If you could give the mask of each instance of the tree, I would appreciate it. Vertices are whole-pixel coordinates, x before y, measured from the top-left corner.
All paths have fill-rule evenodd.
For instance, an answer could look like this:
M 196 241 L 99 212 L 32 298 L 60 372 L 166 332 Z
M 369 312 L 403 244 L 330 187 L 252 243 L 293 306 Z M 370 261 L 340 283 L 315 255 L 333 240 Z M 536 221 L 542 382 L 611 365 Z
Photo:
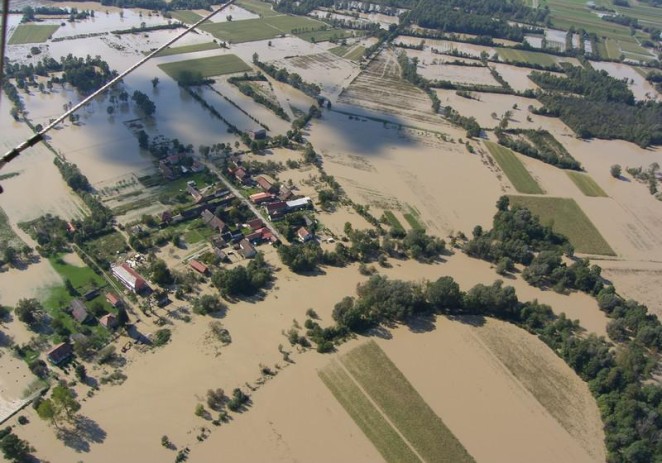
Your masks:
M 76 412 L 80 411 L 81 405 L 75 398 L 73 391 L 62 385 L 58 385 L 53 390 L 51 397 L 54 407 L 60 417 L 63 413 L 69 419 L 73 418 Z
M 198 314 L 205 315 L 223 310 L 227 307 L 218 299 L 220 298 L 210 295 L 203 295 L 195 300 L 193 303 L 193 311 Z
M 615 164 L 611 166 L 610 170 L 611 176 L 618 179 L 619 178 L 620 178 L 622 171 L 622 169 L 620 165 L 619 164 Z
M 159 82 L 159 78 L 157 77 L 155 77 L 151 80 L 152 86 L 154 89 L 158 86 Z
M 87 378 L 87 374 L 85 366 L 82 364 L 80 364 L 76 366 L 75 370 L 75 374 L 77 378 L 81 381 L 85 381 Z
M 29 454 L 32 450 L 32 449 L 28 442 L 20 438 L 12 433 L 10 433 L 0 440 L 0 449 L 7 460 L 14 462 L 21 463 L 29 461 Z
M 28 299 L 20 299 L 15 307 L 14 312 L 20 321 L 24 322 L 30 326 L 34 326 L 38 323 L 40 318 L 43 313 L 43 307 L 39 301 L 33 298 Z
M 37 413 L 39 417 L 43 419 L 51 422 L 57 426 L 57 419 L 58 415 L 54 404 L 51 399 L 45 399 L 40 402 L 37 408 Z
M 159 285 L 164 286 L 172 284 L 173 280 L 172 274 L 163 260 L 158 259 L 151 265 L 151 270 L 152 280 Z

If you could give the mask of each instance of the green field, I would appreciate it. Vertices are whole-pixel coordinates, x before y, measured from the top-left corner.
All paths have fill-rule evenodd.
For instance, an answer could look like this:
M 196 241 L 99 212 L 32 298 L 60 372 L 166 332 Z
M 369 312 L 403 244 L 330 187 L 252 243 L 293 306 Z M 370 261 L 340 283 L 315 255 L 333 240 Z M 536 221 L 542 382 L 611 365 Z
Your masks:
M 528 208 L 534 214 L 540 217 L 541 222 L 551 226 L 553 230 L 566 236 L 577 252 L 590 254 L 609 255 L 616 255 L 595 226 L 573 199 L 565 198 L 524 196 L 510 196 L 511 204 Z
M 221 48 L 214 42 L 209 42 L 207 43 L 196 44 L 177 47 L 168 48 L 160 52 L 154 56 L 160 57 L 172 55 L 196 52 L 217 49 Z
M 177 10 L 170 13 L 174 19 L 176 19 L 189 24 L 194 24 L 203 17 L 192 11 L 184 10 Z
M 396 230 L 400 231 L 404 233 L 405 229 L 397 218 L 392 211 L 385 210 L 384 215 L 392 228 Z
M 230 54 L 175 62 L 162 64 L 157 66 L 174 79 L 178 80 L 182 72 L 200 72 L 203 78 L 241 72 L 251 71 L 250 67 L 235 55 Z
M 342 363 L 367 394 L 377 405 L 384 414 L 423 459 L 428 462 L 450 462 L 459 463 L 475 462 L 460 442 L 428 405 L 400 371 L 374 341 L 361 345 L 342 357 Z
M 273 16 L 279 15 L 279 13 L 273 10 L 270 3 L 264 2 L 257 0 L 237 0 L 236 5 L 241 7 L 248 11 L 249 11 L 262 17 Z
M 631 35 L 628 27 L 602 20 L 596 13 L 591 11 L 583 0 L 549 0 L 544 3 L 550 8 L 550 17 L 554 27 L 566 30 L 573 26 L 577 29 L 581 28 L 590 33 L 595 32 L 598 36 L 619 41 L 622 48 L 633 48 L 633 53 L 646 54 L 644 50 Z M 650 24 L 658 24 L 657 28 L 662 26 L 662 12 L 656 8 L 636 6 L 629 8 L 623 8 L 615 7 L 610 1 L 598 1 L 597 4 L 602 4 L 610 8 L 615 8 L 627 16 L 636 17 L 648 17 Z M 609 58 L 618 58 L 619 53 L 615 55 L 614 48 L 607 45 L 608 54 Z M 600 45 L 600 52 L 606 51 Z
M 60 26 L 56 25 L 44 25 L 23 24 L 18 25 L 8 42 L 9 45 L 21 44 L 38 43 L 46 42 Z
M 348 374 L 336 363 L 334 362 L 319 372 L 319 376 L 338 401 L 388 463 L 417 463 L 421 461 L 359 388 Z
M 553 66 L 557 63 L 557 59 L 554 56 L 543 53 L 507 48 L 497 48 L 496 51 L 502 60 L 513 62 L 517 62 L 537 65 L 546 66 Z
M 514 153 L 509 149 L 492 142 L 485 141 L 485 145 L 513 185 L 518 192 L 528 194 L 543 194 L 544 192 Z
M 607 195 L 604 191 L 589 175 L 577 172 L 565 171 L 570 178 L 575 184 L 586 196 L 593 197 L 607 197 Z
M 355 61 L 359 61 L 363 56 L 365 51 L 365 47 L 358 45 L 353 46 L 349 45 L 342 45 L 329 49 L 328 51 L 340 57 Z
M 279 15 L 262 18 L 219 23 L 208 23 L 201 26 L 203 30 L 210 33 L 220 40 L 234 43 L 238 43 L 271 39 L 286 34 L 292 34 L 295 30 L 302 33 L 307 31 L 317 30 L 326 25 L 318 20 L 306 17 L 285 15 Z

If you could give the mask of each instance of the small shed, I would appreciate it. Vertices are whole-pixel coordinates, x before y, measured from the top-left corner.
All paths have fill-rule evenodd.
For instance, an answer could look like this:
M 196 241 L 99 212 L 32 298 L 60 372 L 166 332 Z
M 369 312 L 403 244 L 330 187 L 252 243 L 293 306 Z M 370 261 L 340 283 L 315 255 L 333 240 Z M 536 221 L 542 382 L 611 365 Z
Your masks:
M 99 324 L 109 330 L 112 330 L 117 327 L 118 323 L 117 317 L 114 315 L 109 313 L 103 316 L 99 319 Z

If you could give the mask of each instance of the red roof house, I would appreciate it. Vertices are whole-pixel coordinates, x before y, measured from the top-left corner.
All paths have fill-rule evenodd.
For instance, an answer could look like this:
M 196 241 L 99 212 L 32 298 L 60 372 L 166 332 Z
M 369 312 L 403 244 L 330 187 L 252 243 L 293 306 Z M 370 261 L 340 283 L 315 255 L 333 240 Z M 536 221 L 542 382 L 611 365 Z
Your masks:
M 208 273 L 208 267 L 204 264 L 195 259 L 191 259 L 189 262 L 189 266 L 198 272 L 204 275 Z
M 49 361 L 54 365 L 58 365 L 64 362 L 70 358 L 73 354 L 73 350 L 72 345 L 64 342 L 54 346 L 54 347 L 47 351 L 46 355 Z

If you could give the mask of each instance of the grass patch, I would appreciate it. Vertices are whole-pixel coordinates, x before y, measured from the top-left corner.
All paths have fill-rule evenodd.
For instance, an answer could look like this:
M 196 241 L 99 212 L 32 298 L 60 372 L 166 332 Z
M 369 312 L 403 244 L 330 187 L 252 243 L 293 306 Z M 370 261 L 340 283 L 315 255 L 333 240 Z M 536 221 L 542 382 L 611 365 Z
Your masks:
M 553 56 L 543 53 L 506 48 L 497 48 L 496 51 L 503 60 L 514 62 L 522 63 L 545 66 L 553 66 L 558 62 Z
M 82 246 L 85 251 L 99 263 L 107 262 L 110 263 L 116 261 L 117 255 L 126 251 L 128 246 L 124 237 L 119 231 L 113 231 L 113 232 L 86 242 Z
M 590 254 L 607 255 L 616 255 L 612 249 L 594 225 L 573 199 L 549 197 L 515 196 L 509 196 L 512 204 L 525 207 L 540 218 L 541 222 L 552 227 L 553 230 L 566 236 L 574 247 L 577 252 Z
M 154 199 L 149 197 L 147 198 L 142 198 L 138 200 L 121 205 L 112 209 L 113 215 L 117 216 L 121 216 L 133 210 L 145 208 L 154 204 Z
M 203 17 L 192 11 L 186 10 L 177 10 L 175 11 L 171 11 L 170 13 L 173 18 L 178 20 L 189 24 L 193 24 L 201 19 Z
M 358 45 L 354 47 L 354 48 L 344 55 L 344 58 L 355 61 L 360 61 L 363 56 L 364 56 L 366 48 L 362 45 Z
M 423 459 L 429 462 L 451 461 L 455 463 L 474 462 L 474 460 L 458 440 L 428 405 L 400 371 L 375 342 L 368 342 L 352 350 L 342 358 L 342 362 L 355 379 Z
M 573 172 L 567 171 L 567 173 L 570 178 L 581 191 L 585 195 L 591 197 L 606 197 L 608 196 L 604 190 L 587 174 L 577 172 Z
M 209 77 L 242 72 L 251 71 L 250 67 L 235 54 L 225 55 L 195 59 L 162 64 L 157 66 L 175 80 L 179 80 L 182 72 L 199 72 L 204 78 Z
M 185 242 L 191 245 L 199 242 L 207 240 L 217 231 L 207 226 L 200 220 L 196 218 L 196 222 L 191 225 L 184 235 Z
M 248 11 L 258 15 L 262 17 L 275 16 L 280 14 L 273 10 L 270 3 L 264 2 L 257 0 L 240 0 L 236 2 L 236 5 L 241 7 Z
M 318 373 L 320 378 L 350 416 L 388 463 L 413 462 L 420 462 L 420 460 L 364 394 L 356 385 L 350 376 L 337 363 L 333 362 Z
M 220 48 L 217 44 L 212 42 L 197 44 L 175 47 L 170 47 L 160 52 L 154 56 L 160 57 L 178 54 L 191 53 L 195 52 L 211 50 Z
M 506 175 L 517 191 L 521 193 L 532 194 L 540 194 L 544 193 L 542 189 L 513 152 L 509 149 L 489 141 L 485 141 L 485 145 Z
M 8 42 L 9 45 L 21 44 L 38 43 L 46 42 L 55 32 L 60 27 L 57 25 L 44 25 L 22 24 L 17 26 L 14 32 Z
M 316 43 L 328 41 L 335 41 L 354 36 L 354 32 L 349 30 L 335 29 L 329 29 L 325 30 L 309 31 L 295 35 L 301 39 L 312 43 Z
M 392 211 L 390 211 L 386 210 L 385 212 L 384 210 L 384 215 L 393 229 L 399 231 L 403 233 L 405 232 L 405 229 L 397 218 Z
M 238 43 L 271 39 L 285 34 L 302 33 L 318 30 L 326 25 L 320 21 L 310 18 L 298 16 L 282 15 L 278 15 L 257 19 L 253 19 L 220 23 L 210 23 L 202 25 L 201 29 L 210 33 L 220 40 L 234 43 Z
M 25 244 L 10 226 L 8 218 L 4 211 L 0 207 L 0 243 L 4 249 L 5 245 L 11 246 L 16 249 L 20 250 Z
M 417 230 L 425 231 L 426 227 L 420 220 L 420 212 L 416 209 L 409 205 L 407 205 L 409 211 L 403 214 L 403 216 L 408 223 L 412 229 Z

